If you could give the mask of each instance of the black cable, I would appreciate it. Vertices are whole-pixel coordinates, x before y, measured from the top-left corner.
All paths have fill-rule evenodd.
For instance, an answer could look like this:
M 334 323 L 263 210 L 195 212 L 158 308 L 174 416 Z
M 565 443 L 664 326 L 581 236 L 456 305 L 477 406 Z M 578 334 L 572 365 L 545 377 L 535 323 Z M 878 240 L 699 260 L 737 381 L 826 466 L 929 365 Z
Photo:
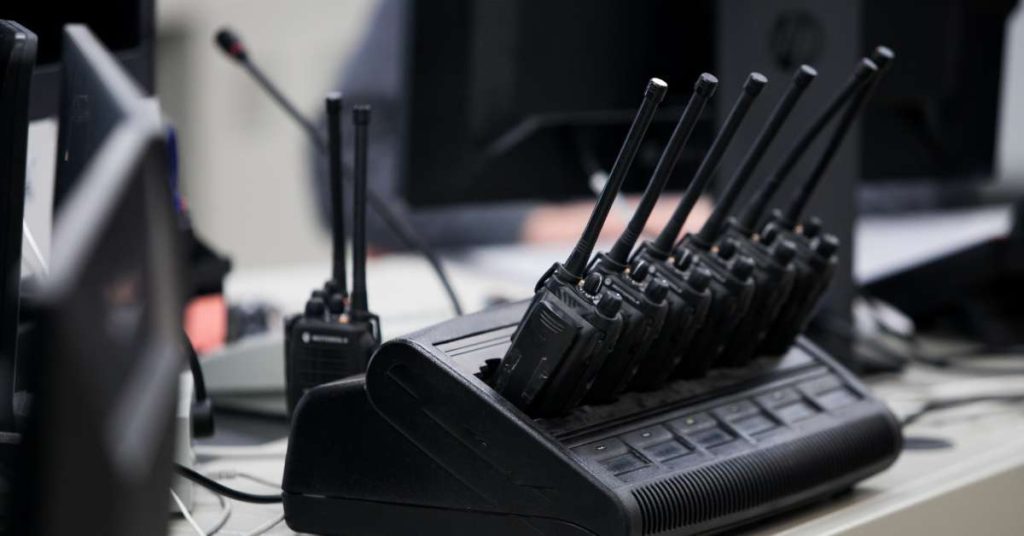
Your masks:
M 430 265 L 440 281 L 446 293 L 457 316 L 463 315 L 463 309 L 451 283 L 437 255 L 429 245 L 398 216 L 387 207 L 386 203 L 376 195 L 372 189 L 367 188 L 367 196 L 368 204 L 376 211 L 378 215 L 391 229 L 400 240 L 405 243 L 407 247 L 420 253 Z
M 924 407 L 904 417 L 901 423 L 902 428 L 908 426 L 927 414 L 936 411 L 981 402 L 1017 402 L 1024 401 L 1024 395 L 979 395 L 976 396 L 942 400 L 935 400 L 927 402 Z
M 189 363 L 194 384 L 194 390 L 197 401 L 204 402 L 208 399 L 207 394 L 204 377 L 198 357 L 197 353 L 186 332 L 183 329 L 182 333 L 183 339 L 183 343 L 188 354 Z
M 213 435 L 215 430 L 214 419 L 214 410 L 212 401 L 208 396 L 204 376 L 197 353 L 186 332 L 182 330 L 183 344 L 188 355 L 189 364 L 193 380 L 195 399 L 191 404 L 191 412 L 192 433 L 194 437 L 209 437 Z
M 181 464 L 175 463 L 175 469 L 178 474 L 187 479 L 215 493 L 225 497 L 244 502 L 259 504 L 274 504 L 283 502 L 283 498 L 280 494 L 274 495 L 264 495 L 247 493 L 226 486 L 201 474 L 196 471 Z

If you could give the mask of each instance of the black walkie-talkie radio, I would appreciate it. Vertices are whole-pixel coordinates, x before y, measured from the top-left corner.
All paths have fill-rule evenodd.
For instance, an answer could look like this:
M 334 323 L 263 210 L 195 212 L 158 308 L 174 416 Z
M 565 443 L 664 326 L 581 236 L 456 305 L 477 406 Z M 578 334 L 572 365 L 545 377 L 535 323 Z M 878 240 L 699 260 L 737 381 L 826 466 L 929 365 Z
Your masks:
M 643 260 L 628 264 L 630 254 L 646 223 L 708 100 L 714 95 L 718 82 L 714 76 L 704 73 L 696 81 L 694 91 L 667 144 L 639 203 L 625 230 L 608 252 L 596 255 L 588 271 L 602 276 L 606 285 L 623 296 L 622 312 L 624 325 L 618 341 L 606 359 L 588 394 L 587 401 L 609 401 L 629 385 L 643 359 L 649 358 L 653 344 L 661 338 L 676 340 L 686 336 L 694 314 L 678 294 L 670 292 L 667 282 L 660 278 L 651 276 L 650 263 Z M 659 345 L 660 352 L 666 345 Z
M 803 93 L 816 76 L 816 72 L 808 66 L 800 66 L 790 84 L 717 202 L 713 212 L 697 234 L 688 234 L 674 249 L 673 257 L 679 262 L 691 256 L 708 266 L 719 278 L 720 287 L 724 292 L 716 295 L 716 299 L 735 302 L 735 314 L 721 313 L 706 325 L 697 335 L 690 349 L 690 355 L 677 372 L 685 377 L 701 377 L 714 365 L 721 364 L 728 348 L 740 341 L 756 337 L 757 321 L 778 290 L 788 292 L 792 279 L 783 271 L 780 280 L 774 280 L 772 272 L 765 267 L 764 258 L 737 241 L 717 242 L 723 226 L 758 162 Z M 719 312 L 729 308 L 724 303 Z
M 367 179 L 367 141 L 370 110 L 368 106 L 355 106 L 352 112 L 355 133 L 352 241 L 353 245 L 352 290 L 350 295 L 347 289 L 341 149 L 342 99 L 338 93 L 327 96 L 326 103 L 329 130 L 328 143 L 332 216 L 332 278 L 320 289 L 314 290 L 307 302 L 303 313 L 287 318 L 285 326 L 286 399 L 290 415 L 306 391 L 315 386 L 365 372 L 370 357 L 381 342 L 379 318 L 368 310 L 365 275 L 366 263 L 365 214 Z
M 716 365 L 740 365 L 752 358 L 767 326 L 765 319 L 773 317 L 792 288 L 794 273 L 790 262 L 795 254 L 795 247 L 786 240 L 767 248 L 742 236 L 722 236 L 729 215 L 760 161 L 800 98 L 817 75 L 816 70 L 803 64 L 796 71 L 785 93 L 778 103 L 737 169 L 708 220 L 694 239 L 695 244 L 717 243 L 713 248 L 720 258 L 727 261 L 737 255 L 749 258 L 753 264 L 752 275 L 754 290 L 745 314 L 729 331 L 729 336 L 724 339 L 724 346 L 714 359 Z
M 795 273 L 793 289 L 775 316 L 759 349 L 761 353 L 775 356 L 785 352 L 810 321 L 835 272 L 838 262 L 836 257 L 840 244 L 835 236 L 823 231 L 821 221 L 813 216 L 801 221 L 805 208 L 846 134 L 894 57 L 894 52 L 881 45 L 873 51 L 870 59 L 862 59 L 847 84 L 836 94 L 822 113 L 794 145 L 778 168 L 764 184 L 762 189 L 751 201 L 740 220 L 744 229 L 757 229 L 758 221 L 768 202 L 796 163 L 827 123 L 842 109 L 843 113 L 824 151 L 807 179 L 800 185 L 794 198 L 785 210 L 775 209 L 756 238 L 760 242 L 769 246 L 785 240 L 794 244 L 796 253 L 793 262 Z
M 665 280 L 673 293 L 689 306 L 692 316 L 689 324 L 678 326 L 675 331 L 665 330 L 653 345 L 648 357 L 644 359 L 634 377 L 632 387 L 642 390 L 656 389 L 664 384 L 683 363 L 692 361 L 694 343 L 700 332 L 718 331 L 718 326 L 725 320 L 738 314 L 738 301 L 727 286 L 740 280 L 726 273 L 723 277 L 720 263 L 710 266 L 695 261 L 696 256 L 689 254 L 677 258 L 672 256 L 673 245 L 694 205 L 718 167 L 726 149 L 767 81 L 762 75 L 753 72 L 747 79 L 739 96 L 668 222 L 655 239 L 643 242 L 631 259 L 633 263 L 646 262 L 651 265 L 653 274 Z M 728 270 L 737 270 L 742 277 L 745 263 L 735 262 Z
M 659 79 L 651 79 L 647 85 L 642 103 L 610 172 L 608 181 L 579 240 L 565 263 L 557 263 L 540 279 L 535 296 L 512 338 L 511 346 L 495 372 L 491 383 L 497 391 L 527 414 L 538 416 L 562 414 L 578 404 L 585 396 L 605 358 L 612 350 L 623 328 L 622 298 L 619 293 L 604 287 L 603 277 L 599 273 L 583 274 L 606 218 L 655 112 L 667 89 L 667 85 Z

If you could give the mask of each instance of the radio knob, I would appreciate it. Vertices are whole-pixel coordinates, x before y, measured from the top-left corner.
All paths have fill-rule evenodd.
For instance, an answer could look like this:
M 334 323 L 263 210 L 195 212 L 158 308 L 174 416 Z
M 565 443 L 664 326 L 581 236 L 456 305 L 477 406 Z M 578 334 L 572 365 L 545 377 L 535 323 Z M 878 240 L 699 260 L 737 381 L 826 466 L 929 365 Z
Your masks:
M 651 267 L 649 263 L 642 260 L 640 260 L 635 263 L 630 272 L 630 277 L 637 282 L 641 282 L 646 279 L 650 272 Z
M 668 291 L 668 287 L 660 280 L 655 280 L 650 282 L 645 290 L 645 295 L 647 299 L 654 303 L 661 303 L 666 298 Z
M 326 306 L 323 300 L 317 297 L 313 297 L 306 302 L 305 311 L 305 316 L 312 318 L 322 318 L 326 310 Z
M 687 281 L 692 288 L 698 292 L 702 292 L 710 286 L 711 278 L 711 274 L 709 270 L 699 266 L 698 268 L 690 272 L 687 277 Z
M 731 274 L 738 279 L 745 280 L 750 277 L 755 267 L 753 260 L 748 257 L 741 256 L 733 263 L 730 269 Z
M 597 273 L 591 273 L 583 280 L 582 289 L 586 294 L 595 295 L 600 291 L 602 284 L 602 276 Z
M 603 315 L 609 317 L 614 317 L 620 310 L 622 303 L 622 297 L 617 293 L 609 292 L 603 294 L 600 299 L 597 306 L 598 311 Z

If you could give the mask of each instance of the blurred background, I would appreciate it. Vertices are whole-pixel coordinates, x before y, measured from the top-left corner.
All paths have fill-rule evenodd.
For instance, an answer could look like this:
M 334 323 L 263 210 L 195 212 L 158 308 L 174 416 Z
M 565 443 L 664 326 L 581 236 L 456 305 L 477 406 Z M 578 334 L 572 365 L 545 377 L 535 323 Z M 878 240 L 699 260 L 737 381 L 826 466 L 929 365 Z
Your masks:
M 317 201 L 312 188 L 309 141 L 290 119 L 271 103 L 245 72 L 230 64 L 212 44 L 213 33 L 227 23 L 245 38 L 256 60 L 310 118 L 321 115 L 323 95 L 334 87 L 368 29 L 368 24 L 379 0 L 294 0 L 286 3 L 269 0 L 157 0 L 156 86 L 166 112 L 179 128 L 183 188 L 190 201 L 196 225 L 215 247 L 230 255 L 238 268 L 259 267 L 325 259 L 329 252 L 327 229 L 318 223 Z M 1024 181 L 1024 22 L 1017 7 L 1008 19 L 995 164 L 1001 180 Z M 845 71 L 845 67 L 818 67 L 823 71 Z M 895 72 L 908 68 L 901 60 Z

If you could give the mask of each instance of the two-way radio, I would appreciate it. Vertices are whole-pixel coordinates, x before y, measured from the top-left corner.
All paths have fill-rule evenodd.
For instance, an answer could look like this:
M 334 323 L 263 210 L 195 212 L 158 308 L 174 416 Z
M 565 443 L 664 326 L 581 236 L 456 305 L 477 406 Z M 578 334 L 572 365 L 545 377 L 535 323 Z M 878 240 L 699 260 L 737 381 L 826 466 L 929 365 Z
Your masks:
M 676 340 L 685 332 L 693 317 L 692 309 L 680 293 L 672 293 L 664 280 L 651 276 L 650 264 L 642 259 L 629 265 L 629 257 L 705 106 L 716 90 L 719 81 L 713 76 L 704 72 L 698 79 L 691 96 L 660 158 L 656 168 L 625 230 L 607 253 L 597 253 L 588 272 L 600 274 L 606 285 L 623 296 L 622 316 L 624 325 L 618 340 L 601 369 L 588 394 L 587 400 L 597 402 L 610 400 L 629 385 L 642 360 L 649 356 L 653 343 L 662 338 Z
M 757 308 L 763 306 L 763 300 L 758 299 L 758 285 L 771 277 L 762 266 L 758 266 L 756 258 L 731 241 L 715 243 L 728 216 L 761 157 L 806 88 L 817 74 L 808 66 L 800 66 L 789 86 L 716 204 L 710 216 L 697 233 L 688 234 L 674 246 L 672 257 L 677 264 L 690 259 L 708 267 L 716 280 L 713 304 L 704 326 L 696 333 L 685 358 L 675 373 L 687 377 L 701 377 L 718 361 L 732 340 L 754 336 L 744 330 L 749 330 L 748 319 L 758 313 Z
M 710 327 L 715 330 L 726 318 L 739 313 L 739 301 L 729 289 L 738 285 L 742 291 L 749 267 L 747 262 L 735 261 L 722 274 L 721 263 L 710 264 L 695 262 L 695 255 L 672 257 L 672 248 L 687 218 L 707 184 L 716 171 L 732 139 L 767 82 L 766 78 L 758 73 L 750 73 L 735 103 L 666 225 L 654 240 L 643 242 L 633 257 L 633 262 L 647 261 L 652 267 L 652 272 L 667 281 L 670 288 L 689 304 L 692 316 L 688 325 L 680 325 L 676 333 L 663 333 L 655 343 L 649 356 L 643 360 L 633 380 L 633 388 L 644 390 L 657 388 L 669 379 L 684 360 L 690 361 L 692 345 L 698 333 Z
M 773 318 L 792 288 L 795 271 L 790 263 L 795 253 L 795 246 L 787 241 L 781 241 L 769 247 L 756 243 L 744 235 L 722 232 L 729 227 L 726 222 L 740 194 L 802 95 L 818 75 L 811 66 L 803 65 L 796 70 L 789 86 L 745 156 L 710 217 L 694 239 L 694 243 L 703 246 L 713 241 L 717 242 L 715 249 L 721 258 L 727 259 L 738 253 L 753 261 L 752 277 L 755 289 L 746 312 L 731 331 L 719 355 L 715 356 L 715 364 L 741 366 L 752 358 L 770 323 L 767 319 Z
M 365 214 L 367 183 L 368 128 L 371 114 L 369 106 L 355 106 L 352 112 L 355 135 L 355 151 L 352 240 L 353 244 L 351 295 L 347 287 L 341 152 L 342 99 L 339 93 L 331 93 L 326 100 L 329 134 L 327 145 L 329 156 L 332 217 L 332 277 L 319 289 L 313 291 L 305 306 L 305 311 L 288 319 L 285 325 L 286 396 L 289 413 L 293 412 L 304 393 L 312 387 L 364 372 L 370 357 L 381 342 L 379 318 L 368 310 L 366 286 L 366 257 Z
M 586 274 L 585 270 L 602 227 L 667 87 L 663 81 L 655 78 L 648 81 L 643 100 L 584 231 L 565 263 L 556 263 L 539 281 L 535 295 L 512 338 L 511 345 L 491 378 L 491 385 L 508 400 L 528 414 L 539 417 L 564 413 L 583 400 L 608 354 L 612 351 L 623 327 L 622 296 L 606 286 L 600 273 Z
M 837 94 L 819 117 L 796 143 L 761 191 L 749 205 L 740 219 L 743 230 L 755 228 L 769 199 L 824 127 L 841 109 L 843 113 L 825 149 L 807 179 L 800 186 L 786 210 L 774 210 L 756 239 L 767 246 L 783 240 L 792 242 L 797 249 L 793 263 L 796 273 L 792 291 L 774 318 L 759 349 L 762 354 L 781 355 L 809 323 L 836 270 L 839 241 L 835 236 L 823 231 L 821 221 L 813 216 L 800 222 L 803 211 L 845 136 L 860 113 L 873 90 L 893 60 L 894 54 L 888 47 L 880 46 L 873 51 L 870 59 L 862 59 L 847 85 Z

